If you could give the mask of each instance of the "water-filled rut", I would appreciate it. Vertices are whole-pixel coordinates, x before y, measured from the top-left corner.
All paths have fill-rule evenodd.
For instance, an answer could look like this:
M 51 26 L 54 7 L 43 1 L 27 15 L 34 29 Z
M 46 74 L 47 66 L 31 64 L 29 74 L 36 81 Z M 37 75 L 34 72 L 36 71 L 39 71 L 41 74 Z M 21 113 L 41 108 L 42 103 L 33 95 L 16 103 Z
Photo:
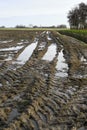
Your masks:
M 34 43 L 32 43 L 26 47 L 23 51 L 17 58 L 16 62 L 14 63 L 17 63 L 21 65 L 22 63 L 22 65 L 26 63 L 28 61 L 36 47 L 38 43 L 38 41 L 36 39 Z

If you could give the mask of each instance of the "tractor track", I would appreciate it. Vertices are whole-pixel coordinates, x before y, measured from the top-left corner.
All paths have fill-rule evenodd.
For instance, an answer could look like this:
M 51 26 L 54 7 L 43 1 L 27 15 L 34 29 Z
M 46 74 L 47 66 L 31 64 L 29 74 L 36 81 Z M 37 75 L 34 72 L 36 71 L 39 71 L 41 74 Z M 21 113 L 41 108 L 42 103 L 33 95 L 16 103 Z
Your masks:
M 84 42 L 83 44 L 79 41 L 73 38 L 66 36 L 61 35 L 56 32 L 46 31 L 39 31 L 36 33 L 34 32 L 32 40 L 25 42 L 22 39 L 22 43 L 18 45 L 16 41 L 13 41 L 5 43 L 0 43 L 0 49 L 9 48 L 9 46 L 24 46 L 16 51 L 12 48 L 14 50 L 1 50 L 0 53 L 2 54 L 0 66 L 0 130 L 86 130 L 87 128 L 87 56 L 86 49 L 87 51 L 87 46 Z M 29 59 L 24 62 L 17 61 L 17 59 L 24 50 L 29 46 L 37 42 L 37 44 L 32 51 L 31 55 L 30 55 Z M 11 59 L 9 59 L 8 55 L 10 53 Z M 5 56 L 8 57 L 8 60 L 6 60 Z M 56 64 L 60 63 L 61 67 Z

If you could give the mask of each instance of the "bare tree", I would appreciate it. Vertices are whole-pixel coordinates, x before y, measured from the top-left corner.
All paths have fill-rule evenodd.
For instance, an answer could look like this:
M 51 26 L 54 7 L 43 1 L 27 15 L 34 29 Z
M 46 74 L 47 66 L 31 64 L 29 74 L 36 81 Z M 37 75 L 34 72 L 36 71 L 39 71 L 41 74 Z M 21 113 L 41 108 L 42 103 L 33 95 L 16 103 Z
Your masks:
M 68 21 L 70 25 L 70 28 L 73 28 L 78 29 L 79 23 L 79 19 L 78 14 L 79 16 L 79 11 L 77 7 L 76 8 L 70 11 L 69 10 L 68 17 Z
M 83 3 L 80 3 L 79 6 L 80 18 L 80 24 L 79 22 L 80 28 L 85 28 L 85 27 L 87 23 L 87 5 Z
M 87 5 L 84 3 L 80 3 L 77 8 L 76 6 L 74 9 L 70 10 L 67 17 L 68 19 L 69 25 L 70 23 L 70 28 L 80 29 L 78 28 L 82 29 L 87 28 Z

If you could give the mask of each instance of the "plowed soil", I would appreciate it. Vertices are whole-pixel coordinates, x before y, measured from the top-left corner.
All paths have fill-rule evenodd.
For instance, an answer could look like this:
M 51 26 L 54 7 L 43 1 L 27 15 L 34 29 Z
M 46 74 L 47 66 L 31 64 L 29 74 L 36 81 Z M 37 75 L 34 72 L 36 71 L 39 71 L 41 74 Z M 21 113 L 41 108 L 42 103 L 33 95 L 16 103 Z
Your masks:
M 56 32 L 50 31 L 0 31 L 0 130 L 87 130 L 87 44 L 74 38 L 68 36 L 62 35 Z

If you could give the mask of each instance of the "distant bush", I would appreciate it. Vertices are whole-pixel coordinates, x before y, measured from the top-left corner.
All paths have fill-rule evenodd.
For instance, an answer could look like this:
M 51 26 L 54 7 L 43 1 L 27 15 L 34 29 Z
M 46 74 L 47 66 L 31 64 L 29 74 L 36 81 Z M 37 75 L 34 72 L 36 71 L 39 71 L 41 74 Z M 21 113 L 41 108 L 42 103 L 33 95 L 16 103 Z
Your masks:
M 63 24 L 59 25 L 58 24 L 57 28 L 67 28 L 67 26 Z
M 15 28 L 26 28 L 26 26 L 24 25 L 16 25 Z
M 33 25 L 33 28 L 37 28 L 39 27 L 35 25 L 34 27 Z
M 5 28 L 5 26 L 1 26 L 0 28 Z

